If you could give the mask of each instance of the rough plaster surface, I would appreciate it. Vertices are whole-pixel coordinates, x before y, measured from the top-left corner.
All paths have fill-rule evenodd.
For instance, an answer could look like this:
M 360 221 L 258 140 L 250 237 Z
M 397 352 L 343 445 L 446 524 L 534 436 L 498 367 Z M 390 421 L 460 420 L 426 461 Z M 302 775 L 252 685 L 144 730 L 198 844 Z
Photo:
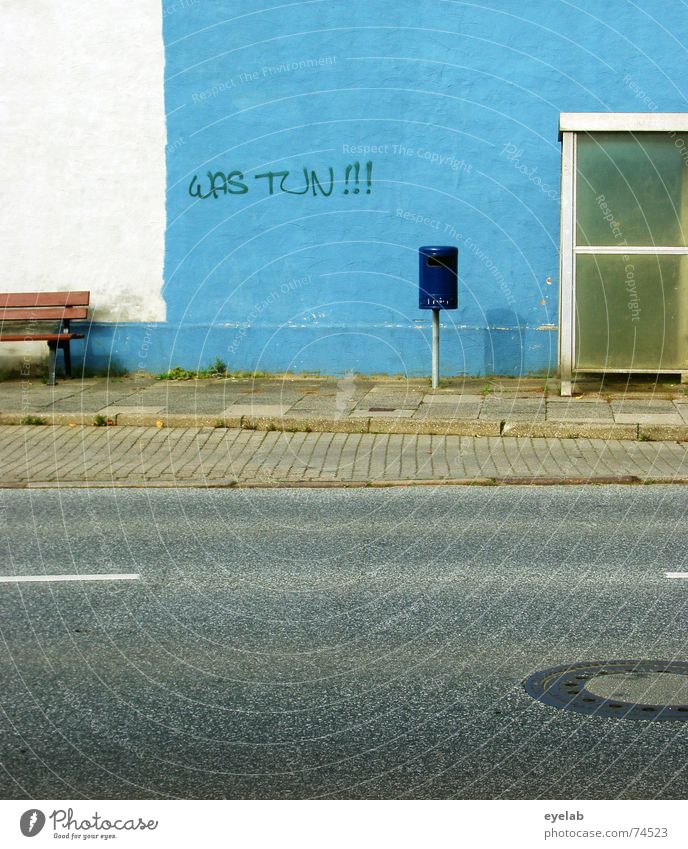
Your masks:
M 5 200 L 0 206 L 0 241 L 3 246 L 1 291 L 90 289 L 95 320 L 164 320 L 166 308 L 161 294 L 165 215 L 164 202 L 165 180 L 164 150 L 166 139 L 163 94 L 162 10 L 159 0 L 140 0 L 123 6 L 120 0 L 41 0 L 0 0 L 0 70 L 3 80 L 0 119 L 3 128 L 0 149 L 3 166 Z M 0 357 L 20 351 L 19 346 L 1 345 Z M 43 354 L 42 346 L 32 345 L 26 350 Z
M 9 72 L 3 119 L 8 202 L 0 210 L 0 235 L 6 243 L 3 286 L 18 288 L 89 285 L 100 323 L 94 324 L 85 350 L 88 365 L 160 371 L 175 365 L 203 367 L 219 356 L 235 369 L 426 374 L 430 364 L 430 321 L 417 307 L 417 248 L 425 243 L 459 246 L 459 309 L 444 318 L 441 365 L 445 374 L 517 374 L 557 368 L 560 155 L 558 120 L 561 111 L 686 111 L 685 61 L 688 9 L 611 0 L 602 16 L 599 0 L 492 1 L 486 5 L 438 0 L 350 0 L 257 6 L 254 0 L 139 0 L 135 2 L 0 2 L 6 18 L 3 58 Z M 209 194 L 208 172 L 241 173 L 229 190 Z M 329 167 L 335 180 L 329 196 L 304 184 L 304 168 L 329 189 Z M 164 181 L 163 72 L 161 20 L 165 46 L 166 186 Z M 167 196 L 163 305 L 160 292 L 165 187 Z M 347 179 L 347 167 L 362 163 L 359 193 Z M 283 192 L 280 175 L 271 184 L 265 173 L 289 171 Z M 207 197 L 189 193 L 195 175 Z M 367 161 L 374 163 L 369 194 L 365 178 Z
M 444 372 L 516 374 L 556 367 L 560 156 L 558 121 L 560 111 L 685 111 L 683 55 L 679 45 L 688 34 L 688 10 L 672 9 L 670 26 L 658 3 L 650 13 L 626 0 L 612 0 L 603 16 L 598 0 L 531 0 L 526 4 L 497 0 L 484 4 L 423 0 L 405 4 L 394 0 L 302 3 L 258 9 L 249 0 L 217 0 L 213 4 L 186 0 L 187 5 L 164 19 L 168 129 L 168 232 L 165 267 L 168 319 L 187 328 L 174 337 L 174 361 L 211 361 L 216 354 L 237 368 L 426 373 L 430 365 L 430 321 L 418 308 L 418 246 L 449 243 L 459 247 L 459 309 L 447 316 L 441 337 Z M 240 171 L 239 183 L 209 195 L 209 173 Z M 328 187 L 330 166 L 336 183 L 329 197 L 304 179 L 304 167 Z M 361 162 L 360 192 L 345 179 L 348 165 Z M 272 193 L 265 173 L 289 171 L 288 178 L 275 177 Z M 364 179 L 367 161 L 373 162 L 371 192 Z

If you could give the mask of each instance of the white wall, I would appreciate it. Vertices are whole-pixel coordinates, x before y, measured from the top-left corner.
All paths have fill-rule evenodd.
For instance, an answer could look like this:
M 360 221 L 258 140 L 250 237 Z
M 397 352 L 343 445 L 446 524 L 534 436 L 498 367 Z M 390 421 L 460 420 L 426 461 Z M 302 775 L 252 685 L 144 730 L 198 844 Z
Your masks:
M 155 0 L 0 0 L 0 156 L 4 186 L 0 215 L 1 274 L 0 291 L 90 289 L 95 318 L 103 320 L 164 320 L 166 310 L 161 296 L 165 221 L 165 126 L 163 88 L 162 4 Z M 0 345 L 0 355 L 11 346 Z

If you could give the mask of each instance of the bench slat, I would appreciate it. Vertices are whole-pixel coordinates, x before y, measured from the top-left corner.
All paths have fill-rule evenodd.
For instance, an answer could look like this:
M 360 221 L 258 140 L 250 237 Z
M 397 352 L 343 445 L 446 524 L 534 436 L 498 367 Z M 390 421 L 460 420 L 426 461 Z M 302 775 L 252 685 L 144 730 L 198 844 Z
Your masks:
M 84 334 L 75 333 L 71 333 L 36 334 L 10 335 L 4 334 L 0 334 L 0 342 L 13 342 L 36 341 L 57 341 L 75 339 L 84 339 Z
M 66 307 L 87 306 L 90 302 L 90 291 L 77 291 L 69 292 L 63 291 L 59 292 L 8 293 L 0 293 L 0 308 L 39 307 Z
M 85 307 L 70 307 L 64 308 L 60 307 L 16 308 L 4 309 L 0 307 L 0 323 L 4 323 L 14 321 L 37 321 L 69 319 L 86 319 L 88 315 L 88 309 Z

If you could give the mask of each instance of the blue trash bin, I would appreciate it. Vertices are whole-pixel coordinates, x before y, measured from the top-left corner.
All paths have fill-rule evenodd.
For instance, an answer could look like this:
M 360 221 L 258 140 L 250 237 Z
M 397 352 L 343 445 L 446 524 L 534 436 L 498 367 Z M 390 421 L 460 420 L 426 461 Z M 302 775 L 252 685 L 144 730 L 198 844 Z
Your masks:
M 445 310 L 458 308 L 458 287 L 457 283 L 458 257 L 458 248 L 453 246 L 424 246 L 419 248 L 419 309 Z

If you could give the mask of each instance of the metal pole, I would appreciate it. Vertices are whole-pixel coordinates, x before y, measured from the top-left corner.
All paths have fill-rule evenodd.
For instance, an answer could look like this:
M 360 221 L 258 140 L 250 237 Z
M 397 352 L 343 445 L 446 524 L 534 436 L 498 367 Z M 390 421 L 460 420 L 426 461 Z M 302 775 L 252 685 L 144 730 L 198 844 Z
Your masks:
M 432 311 L 432 388 L 437 390 L 439 383 L 439 358 L 440 336 L 440 310 L 434 308 Z

